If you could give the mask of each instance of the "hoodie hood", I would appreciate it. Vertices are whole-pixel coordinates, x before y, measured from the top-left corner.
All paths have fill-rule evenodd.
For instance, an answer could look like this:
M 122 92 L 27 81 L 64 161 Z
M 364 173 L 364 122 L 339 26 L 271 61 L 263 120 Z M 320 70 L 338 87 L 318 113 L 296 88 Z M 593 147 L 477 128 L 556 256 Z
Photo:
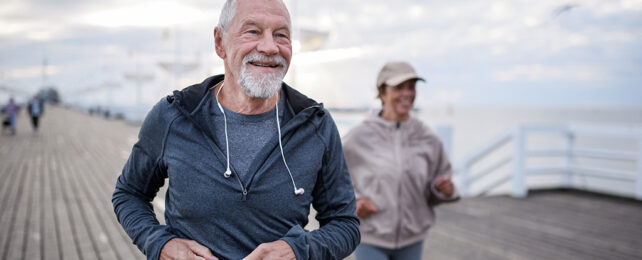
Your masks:
M 225 79 L 223 74 L 219 74 L 205 79 L 202 83 L 193 85 L 185 88 L 179 91 L 177 90 L 173 92 L 173 95 L 167 96 L 167 101 L 178 106 L 181 110 L 191 114 L 198 106 L 210 89 Z M 281 90 L 294 114 L 297 114 L 306 108 L 314 106 L 322 106 L 322 105 L 300 93 L 285 83 L 282 83 Z

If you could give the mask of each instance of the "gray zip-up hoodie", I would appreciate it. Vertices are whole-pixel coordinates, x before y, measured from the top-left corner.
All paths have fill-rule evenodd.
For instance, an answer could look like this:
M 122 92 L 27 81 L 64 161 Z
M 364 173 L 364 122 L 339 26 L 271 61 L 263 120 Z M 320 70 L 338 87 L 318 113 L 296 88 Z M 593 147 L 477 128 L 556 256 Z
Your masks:
M 428 229 L 434 224 L 435 218 L 433 207 L 438 203 L 457 200 L 459 197 L 455 191 L 449 198 L 437 191 L 433 183 L 437 177 L 451 176 L 451 167 L 441 142 L 431 129 L 412 115 L 407 121 L 399 123 L 386 121 L 379 117 L 377 113 L 373 113 L 351 130 L 344 138 L 344 151 L 357 198 L 369 198 L 376 206 L 378 213 L 361 220 L 362 243 L 392 249 L 404 247 L 425 239 Z
M 168 240 L 176 237 L 194 240 L 207 247 L 220 259 L 241 259 L 262 243 L 284 240 L 291 246 L 298 259 L 340 259 L 350 254 L 359 242 L 359 221 L 355 214 L 355 197 L 343 155 L 340 139 L 334 123 L 328 112 L 319 104 L 284 84 L 281 90 L 286 102 L 282 131 L 283 150 L 297 187 L 304 188 L 305 194 L 295 196 L 292 182 L 283 162 L 279 148 L 276 128 L 274 138 L 258 154 L 250 170 L 251 177 L 249 183 L 243 183 L 233 169 L 231 178 L 225 178 L 226 158 L 222 149 L 216 145 L 209 129 L 217 126 L 207 119 L 209 111 L 204 105 L 213 96 L 211 88 L 224 79 L 222 74 L 207 79 L 202 83 L 178 91 L 155 105 L 144 121 L 136 143 L 117 183 L 112 200 L 118 220 L 132 240 L 149 259 L 158 259 L 161 249 Z M 167 177 L 169 181 L 165 201 L 165 225 L 159 225 L 150 203 Z M 320 228 L 311 232 L 302 229 L 308 222 L 310 203 L 316 209 Z

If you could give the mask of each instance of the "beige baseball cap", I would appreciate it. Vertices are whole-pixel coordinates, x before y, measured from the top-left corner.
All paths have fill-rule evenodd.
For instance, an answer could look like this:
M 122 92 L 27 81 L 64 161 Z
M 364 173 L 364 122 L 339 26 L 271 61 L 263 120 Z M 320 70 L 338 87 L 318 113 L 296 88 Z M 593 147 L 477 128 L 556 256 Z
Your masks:
M 405 81 L 413 79 L 417 80 L 426 81 L 422 77 L 418 76 L 413 68 L 409 63 L 405 62 L 387 62 L 380 71 L 377 77 L 377 88 L 379 88 L 384 84 L 387 86 L 395 86 L 404 82 Z

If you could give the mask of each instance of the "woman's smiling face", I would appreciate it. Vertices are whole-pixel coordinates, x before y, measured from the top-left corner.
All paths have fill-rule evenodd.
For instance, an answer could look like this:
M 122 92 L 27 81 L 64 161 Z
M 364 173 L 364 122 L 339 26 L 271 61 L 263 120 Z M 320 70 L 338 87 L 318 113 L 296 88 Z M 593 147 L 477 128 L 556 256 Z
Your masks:
M 412 109 L 414 102 L 416 94 L 415 86 L 417 79 L 412 79 L 402 82 L 401 84 L 394 86 L 386 86 L 383 90 L 379 97 L 380 97 L 383 103 L 383 111 L 384 115 L 393 116 L 398 119 L 407 119 L 409 113 Z

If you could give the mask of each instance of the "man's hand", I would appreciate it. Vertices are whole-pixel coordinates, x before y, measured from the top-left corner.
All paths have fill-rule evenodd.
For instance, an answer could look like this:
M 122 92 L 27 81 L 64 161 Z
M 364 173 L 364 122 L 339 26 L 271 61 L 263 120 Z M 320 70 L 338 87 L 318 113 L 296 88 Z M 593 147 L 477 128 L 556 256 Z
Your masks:
M 454 190 L 454 186 L 450 179 L 451 178 L 439 178 L 435 180 L 435 186 L 437 190 L 446 196 L 449 197 L 453 194 Z
M 277 260 L 281 259 L 290 260 L 296 260 L 296 257 L 292 249 L 287 242 L 282 240 L 278 240 L 273 242 L 260 244 L 257 248 L 242 260 Z
M 195 241 L 191 240 L 177 238 L 173 238 L 166 243 L 162 248 L 160 256 L 160 260 L 218 260 L 207 247 L 204 246 Z
M 368 218 L 370 215 L 378 213 L 378 210 L 372 201 L 368 198 L 358 198 L 356 204 L 356 213 L 359 218 L 364 219 Z

